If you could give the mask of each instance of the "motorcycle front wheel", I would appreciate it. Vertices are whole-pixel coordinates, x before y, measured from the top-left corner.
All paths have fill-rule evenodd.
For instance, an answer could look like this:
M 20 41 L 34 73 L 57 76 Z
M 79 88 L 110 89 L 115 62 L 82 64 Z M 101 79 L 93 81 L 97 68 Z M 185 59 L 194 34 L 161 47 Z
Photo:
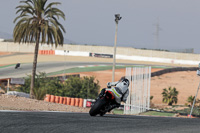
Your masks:
M 90 116 L 95 116 L 100 113 L 100 110 L 105 106 L 106 102 L 106 101 L 105 97 L 98 99 L 91 108 L 89 112 Z

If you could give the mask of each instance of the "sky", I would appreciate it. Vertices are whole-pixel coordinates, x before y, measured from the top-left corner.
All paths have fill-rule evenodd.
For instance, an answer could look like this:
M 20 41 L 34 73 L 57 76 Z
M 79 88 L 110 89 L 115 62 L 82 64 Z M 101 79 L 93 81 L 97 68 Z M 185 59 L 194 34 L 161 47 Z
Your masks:
M 122 47 L 144 48 L 153 49 L 168 49 L 172 50 L 177 49 L 187 49 L 194 48 L 194 52 L 200 54 L 200 0 L 48 0 L 48 3 L 56 1 L 62 4 L 55 6 L 65 12 L 66 20 L 59 19 L 59 20 L 66 30 L 64 37 L 74 43 L 79 44 L 95 45 L 114 46 L 115 32 L 115 14 L 119 14 L 122 18 L 119 22 L 118 27 L 117 42 L 117 46 Z M 17 17 L 15 7 L 19 5 L 20 0 L 1 0 L 0 9 L 0 33 L 12 35 L 15 24 L 13 22 L 14 18 Z M 159 25 L 159 31 L 158 28 L 158 23 Z

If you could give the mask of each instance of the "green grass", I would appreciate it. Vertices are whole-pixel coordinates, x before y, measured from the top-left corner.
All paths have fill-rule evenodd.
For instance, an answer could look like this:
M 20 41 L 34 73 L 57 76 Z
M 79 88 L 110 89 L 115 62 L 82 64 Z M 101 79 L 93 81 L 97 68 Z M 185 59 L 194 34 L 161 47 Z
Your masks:
M 161 116 L 172 117 L 176 114 L 174 113 L 160 112 L 153 111 L 149 111 L 147 112 L 142 113 L 139 115 L 143 115 L 154 116 Z
M 93 66 L 95 67 L 91 66 L 93 67 L 82 67 L 84 68 L 78 67 L 72 68 L 59 71 L 53 72 L 47 74 L 48 76 L 61 74 L 66 73 L 71 73 L 84 72 L 99 71 L 108 70 L 112 69 L 112 66 Z M 116 66 L 116 69 L 124 68 L 127 66 Z
M 0 68 L 3 68 L 11 66 L 15 66 L 17 64 L 9 64 L 11 65 L 0 66 Z
M 172 117 L 176 114 L 174 113 L 160 112 L 153 111 L 149 111 L 147 112 L 141 113 L 140 115 L 154 116 L 161 116 L 168 117 Z M 114 108 L 113 113 L 116 114 L 122 115 L 124 111 L 119 109 L 115 109 Z
M 112 68 L 112 66 L 93 66 L 91 67 L 82 67 L 84 68 L 78 67 L 72 68 L 59 71 L 53 72 L 47 74 L 48 76 L 61 74 L 66 73 L 70 73 L 85 72 L 98 71 L 111 70 Z M 114 68 L 119 69 L 129 67 L 142 67 L 140 66 L 130 66 L 121 65 L 117 66 Z M 165 69 L 163 67 L 154 66 L 154 67 L 151 68 L 161 68 Z
M 113 109 L 113 113 L 116 114 L 120 114 L 120 115 L 124 114 L 124 110 L 117 109 Z

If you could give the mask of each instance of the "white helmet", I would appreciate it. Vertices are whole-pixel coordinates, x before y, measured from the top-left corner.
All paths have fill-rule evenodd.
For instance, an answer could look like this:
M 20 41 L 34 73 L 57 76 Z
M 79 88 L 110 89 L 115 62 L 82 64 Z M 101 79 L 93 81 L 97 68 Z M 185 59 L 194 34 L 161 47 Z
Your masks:
M 123 84 L 126 84 L 129 88 L 129 80 L 127 78 L 123 77 L 118 81 L 125 83 Z
M 125 89 L 129 87 L 129 80 L 125 78 L 119 82 L 116 86 L 117 87 L 122 89 L 120 90 L 125 90 L 123 89 L 127 90 Z

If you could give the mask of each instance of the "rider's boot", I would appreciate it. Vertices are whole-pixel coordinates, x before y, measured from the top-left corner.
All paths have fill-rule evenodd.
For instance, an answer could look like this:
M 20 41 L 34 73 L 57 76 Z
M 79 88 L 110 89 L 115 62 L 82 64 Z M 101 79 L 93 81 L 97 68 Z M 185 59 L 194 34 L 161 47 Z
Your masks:
M 96 98 L 98 99 L 102 97 L 105 93 L 106 88 L 103 88 L 100 93 L 98 97 Z

